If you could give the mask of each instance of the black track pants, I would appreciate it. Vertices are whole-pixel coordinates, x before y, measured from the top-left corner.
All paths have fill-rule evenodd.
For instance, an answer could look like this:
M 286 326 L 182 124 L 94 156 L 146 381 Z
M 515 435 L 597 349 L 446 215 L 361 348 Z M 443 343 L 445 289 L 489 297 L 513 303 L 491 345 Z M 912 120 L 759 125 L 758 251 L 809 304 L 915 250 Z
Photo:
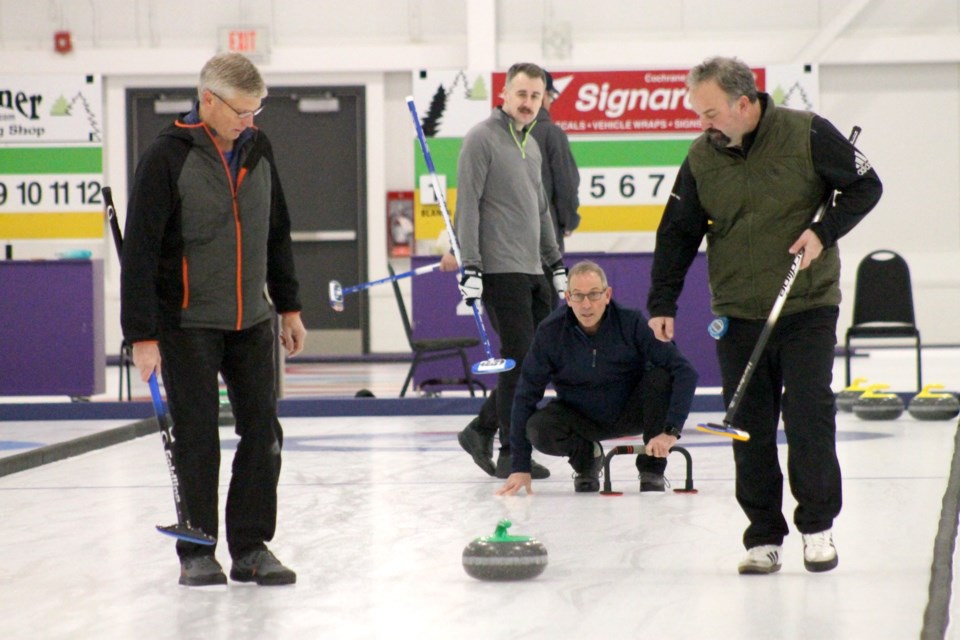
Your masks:
M 267 321 L 240 332 L 204 329 L 163 329 L 160 341 L 163 377 L 174 427 L 174 456 L 180 476 L 181 496 L 188 508 L 193 525 L 214 536 L 218 536 L 218 493 L 220 462 L 218 373 L 222 376 L 227 387 L 236 423 L 235 431 L 239 438 L 233 460 L 225 514 L 227 541 L 232 558 L 264 545 L 276 533 L 277 487 L 281 463 L 282 432 L 276 413 L 277 404 L 274 379 L 274 355 L 275 341 L 271 321 Z M 177 550 L 181 557 L 212 552 L 212 548 L 178 541 Z
M 752 438 L 746 442 L 734 441 L 733 446 L 736 469 L 736 498 L 750 521 L 742 539 L 746 548 L 766 544 L 781 544 L 789 529 L 782 513 L 783 477 L 778 457 L 777 434 L 781 410 L 787 444 L 787 468 L 790 487 L 798 503 L 793 520 L 800 533 L 814 533 L 831 527 L 842 506 L 841 470 L 836 453 L 836 428 L 834 395 L 831 389 L 838 307 L 823 307 L 779 318 L 744 395 L 733 424 L 749 432 Z M 731 319 L 727 334 L 718 342 L 717 351 L 721 369 L 725 402 L 729 404 L 765 322 Z
M 657 367 L 646 372 L 636 386 L 621 414 L 613 425 L 604 425 L 597 423 L 560 400 L 552 401 L 532 415 L 526 424 L 527 436 L 535 450 L 551 455 L 567 456 L 575 472 L 585 471 L 593 457 L 593 442 L 627 436 L 643 434 L 644 443 L 663 432 L 672 387 L 670 374 L 666 369 Z M 667 463 L 666 459 L 642 455 L 638 456 L 638 470 L 663 474 Z
M 523 360 L 532 343 L 537 326 L 551 311 L 550 287 L 542 274 L 505 273 L 501 274 L 483 274 L 483 303 L 491 324 L 500 338 L 500 358 L 515 359 L 516 367 L 509 371 L 498 374 L 496 387 L 481 407 L 479 431 L 491 435 L 499 430 L 501 449 L 509 449 L 510 418 L 513 400 Z

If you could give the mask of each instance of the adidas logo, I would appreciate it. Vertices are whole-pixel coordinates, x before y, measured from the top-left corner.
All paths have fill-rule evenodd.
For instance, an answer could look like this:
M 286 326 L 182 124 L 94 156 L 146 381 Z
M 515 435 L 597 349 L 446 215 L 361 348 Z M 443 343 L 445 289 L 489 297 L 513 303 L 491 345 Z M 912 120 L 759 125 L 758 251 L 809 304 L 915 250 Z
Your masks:
M 859 150 L 855 150 L 855 162 L 857 175 L 862 176 L 871 170 L 872 167 L 869 161 Z

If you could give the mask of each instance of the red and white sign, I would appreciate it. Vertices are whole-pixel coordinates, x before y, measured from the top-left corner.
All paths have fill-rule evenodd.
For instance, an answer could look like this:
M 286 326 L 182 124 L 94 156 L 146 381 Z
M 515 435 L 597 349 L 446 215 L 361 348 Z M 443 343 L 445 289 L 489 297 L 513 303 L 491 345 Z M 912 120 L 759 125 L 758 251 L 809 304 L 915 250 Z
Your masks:
M 669 70 L 599 71 L 582 71 L 576 72 L 550 71 L 559 94 L 550 107 L 551 119 L 569 134 L 603 134 L 700 133 L 702 129 L 698 119 L 690 108 L 685 81 L 688 73 L 686 69 Z M 492 106 L 501 104 L 500 94 L 505 82 L 505 73 L 493 73 Z M 765 91 L 765 69 L 754 69 L 758 89 Z
M 219 32 L 219 52 L 241 53 L 256 62 L 267 62 L 270 54 L 270 47 L 269 34 L 266 27 L 220 27 Z

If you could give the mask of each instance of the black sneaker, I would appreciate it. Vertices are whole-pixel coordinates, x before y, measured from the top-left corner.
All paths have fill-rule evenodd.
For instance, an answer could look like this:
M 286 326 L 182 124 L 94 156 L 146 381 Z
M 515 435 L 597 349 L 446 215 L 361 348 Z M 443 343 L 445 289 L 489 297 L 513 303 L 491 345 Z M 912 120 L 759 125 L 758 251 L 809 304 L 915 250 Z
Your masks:
M 288 585 L 296 583 L 296 576 L 295 572 L 283 566 L 277 558 L 268 550 L 264 548 L 249 552 L 234 560 L 231 569 L 230 576 L 232 580 L 240 582 L 256 582 L 257 585 L 264 586 Z
M 479 425 L 479 418 L 474 418 L 465 429 L 458 434 L 457 438 L 461 448 L 472 456 L 475 463 L 486 473 L 491 476 L 495 476 L 496 468 L 493 459 L 493 435 L 485 436 L 474 428 Z
M 180 562 L 181 566 L 179 585 L 199 587 L 203 586 L 226 585 L 227 580 L 222 568 L 213 555 L 202 555 L 193 557 L 181 558 Z
M 599 442 L 593 442 L 594 455 L 587 468 L 575 473 L 574 476 L 574 486 L 575 492 L 598 492 L 600 488 L 600 481 L 599 479 L 603 469 L 604 458 L 603 449 Z
M 496 463 L 495 476 L 500 479 L 504 479 L 508 478 L 511 472 L 511 456 L 509 452 L 505 452 L 501 450 Z M 531 477 L 536 480 L 545 479 L 550 476 L 550 470 L 540 464 L 534 460 L 531 460 Z
M 662 474 L 651 472 L 640 472 L 639 476 L 640 482 L 640 492 L 665 492 L 667 482 L 665 478 Z

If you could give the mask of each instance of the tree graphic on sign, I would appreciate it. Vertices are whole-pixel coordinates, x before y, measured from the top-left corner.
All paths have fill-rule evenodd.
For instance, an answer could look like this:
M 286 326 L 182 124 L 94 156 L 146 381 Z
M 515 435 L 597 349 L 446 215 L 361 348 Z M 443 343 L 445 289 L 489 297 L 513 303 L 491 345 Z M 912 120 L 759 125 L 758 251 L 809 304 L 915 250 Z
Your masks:
M 446 107 L 447 93 L 441 83 L 433 96 L 428 110 L 421 123 L 425 137 L 433 137 L 438 133 L 440 122 Z
M 69 101 L 61 94 L 51 107 L 50 116 L 67 117 L 73 115 L 72 111 L 76 103 L 80 101 L 90 126 L 88 137 L 88 142 L 102 142 L 102 133 L 88 99 L 79 91 L 75 97 Z
M 51 108 L 50 115 L 53 116 L 70 116 L 70 105 L 64 96 L 62 94 L 57 99 Z

